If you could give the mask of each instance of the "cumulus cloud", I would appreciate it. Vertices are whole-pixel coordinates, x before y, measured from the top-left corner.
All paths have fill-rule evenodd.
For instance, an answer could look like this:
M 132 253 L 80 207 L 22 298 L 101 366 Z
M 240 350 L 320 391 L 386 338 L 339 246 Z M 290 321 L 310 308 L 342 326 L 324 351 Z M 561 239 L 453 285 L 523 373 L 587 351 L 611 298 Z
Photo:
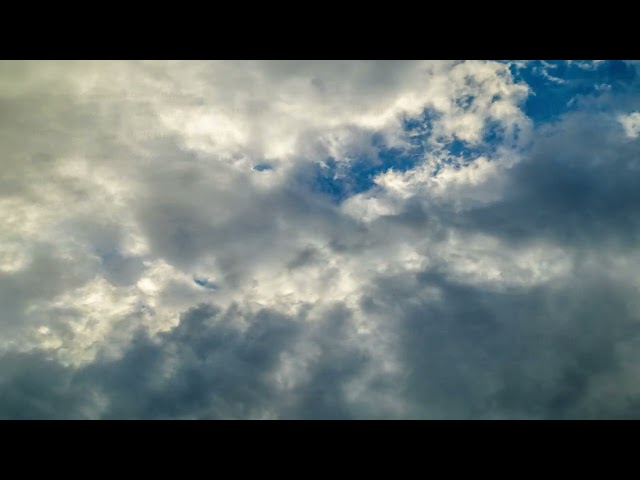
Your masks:
M 545 122 L 533 121 L 526 110 L 534 88 L 513 74 L 526 69 L 569 90 L 572 80 L 551 64 L 534 67 L 522 62 L 324 62 L 1 62 L 0 71 L 0 214 L 4 220 L 0 240 L 0 418 L 637 418 L 634 346 L 638 321 L 640 202 L 636 110 L 640 102 L 634 86 L 584 96 L 571 110 Z M 577 70 L 596 75 L 607 64 L 579 62 Z M 342 185 L 339 196 L 327 194 Z

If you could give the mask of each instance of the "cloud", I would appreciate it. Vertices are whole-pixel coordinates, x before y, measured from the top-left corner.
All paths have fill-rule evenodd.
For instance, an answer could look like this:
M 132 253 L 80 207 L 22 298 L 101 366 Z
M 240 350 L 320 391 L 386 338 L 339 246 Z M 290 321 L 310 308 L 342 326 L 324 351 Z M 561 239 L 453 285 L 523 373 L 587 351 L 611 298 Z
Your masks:
M 532 63 L 480 62 L 1 62 L 0 67 L 0 211 L 5 223 L 0 239 L 0 418 L 626 418 L 638 416 L 634 376 L 638 277 L 638 144 L 632 130 L 640 98 L 625 65 L 623 88 L 587 94 L 553 118 L 535 121 L 527 115 L 527 101 L 534 88 L 521 80 L 537 74 Z M 621 70 L 604 62 L 567 68 L 544 65 L 543 73 L 557 77 L 570 92 L 576 70 L 587 76 Z
M 405 397 L 411 406 L 408 417 L 418 418 L 637 418 L 636 385 L 625 380 L 631 377 L 635 360 L 631 345 L 635 342 L 629 336 L 638 322 L 637 303 L 628 304 L 634 288 L 607 278 L 599 278 L 596 272 L 579 269 L 586 280 L 571 283 L 551 282 L 534 288 L 498 291 L 448 279 L 442 274 L 422 274 L 413 279 L 393 277 L 379 280 L 377 288 L 364 300 L 364 306 L 371 315 L 393 316 L 398 323 L 403 364 L 407 373 Z
M 640 132 L 640 113 L 636 112 L 627 115 L 623 115 L 619 117 L 619 121 L 622 125 L 624 129 L 626 135 L 630 138 L 636 138 Z
M 40 352 L 5 356 L 2 363 L 12 368 L 3 370 L 3 391 L 8 392 L 0 401 L 0 410 L 5 416 L 15 418 L 81 418 L 95 416 L 103 418 L 346 418 L 363 414 L 349 409 L 347 398 L 349 387 L 348 382 L 361 373 L 369 359 L 366 350 L 351 342 L 353 334 L 348 325 L 349 312 L 337 305 L 319 325 L 305 326 L 305 319 L 287 317 L 275 311 L 263 309 L 251 314 L 234 305 L 224 313 L 211 304 L 202 304 L 186 311 L 175 328 L 151 338 L 142 330 L 137 333 L 123 354 L 115 359 L 99 358 L 82 368 L 70 369 L 44 357 Z M 303 362 L 305 369 L 300 369 L 293 362 Z

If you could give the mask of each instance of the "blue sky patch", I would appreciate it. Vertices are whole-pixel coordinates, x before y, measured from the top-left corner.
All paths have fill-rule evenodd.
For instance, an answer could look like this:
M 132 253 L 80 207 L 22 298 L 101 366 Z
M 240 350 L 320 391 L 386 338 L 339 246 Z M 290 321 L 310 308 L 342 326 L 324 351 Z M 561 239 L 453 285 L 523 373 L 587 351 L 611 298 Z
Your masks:
M 264 171 L 272 170 L 274 168 L 270 165 L 265 163 L 261 163 L 254 166 L 253 169 L 254 170 L 261 172 Z
M 218 288 L 216 284 L 208 279 L 208 278 L 197 276 L 193 276 L 194 283 L 195 283 L 200 286 L 210 290 L 215 290 Z
M 392 148 L 388 149 L 384 148 L 379 151 L 377 158 L 365 157 L 359 157 L 345 161 L 337 161 L 332 158 L 325 159 L 323 163 L 314 164 L 310 182 L 310 186 L 313 191 L 327 195 L 339 203 L 351 196 L 368 190 L 374 186 L 374 180 L 376 176 L 391 169 L 398 171 L 406 171 L 413 167 L 422 159 L 422 155 L 417 151 L 412 150 L 408 152 L 404 150 Z
M 604 92 L 619 93 L 638 88 L 637 75 L 634 67 L 622 61 L 613 60 L 600 62 L 580 61 L 531 61 L 522 66 L 511 65 L 510 69 L 516 82 L 525 82 L 532 90 L 523 107 L 524 113 L 536 124 L 549 122 L 578 107 L 578 98 L 597 97 Z M 402 125 L 412 145 L 407 149 L 387 148 L 382 134 L 372 134 L 371 145 L 378 149 L 377 157 L 358 157 L 341 161 L 329 157 L 312 167 L 312 172 L 307 174 L 303 182 L 316 192 L 330 197 L 333 201 L 340 203 L 351 196 L 373 188 L 375 177 L 390 170 L 403 172 L 415 167 L 434 146 L 429 140 L 434 122 L 440 117 L 439 113 L 427 108 L 420 116 L 402 118 Z M 445 143 L 437 151 L 441 160 L 432 174 L 436 175 L 442 166 L 449 165 L 459 168 L 472 162 L 480 156 L 490 156 L 505 142 L 504 127 L 496 123 L 489 123 L 484 132 L 482 141 L 476 144 L 470 144 L 459 139 L 439 139 Z M 474 97 L 469 95 L 455 100 L 458 106 L 463 108 L 473 103 Z M 271 167 L 262 163 L 253 169 L 265 170 Z
M 569 111 L 576 106 L 575 99 L 581 96 L 597 96 L 609 89 L 614 93 L 625 91 L 631 87 L 637 75 L 634 67 L 618 60 L 594 63 L 590 62 L 542 61 L 533 61 L 528 63 L 526 67 L 521 68 L 511 65 L 511 71 L 516 82 L 527 82 L 532 92 L 527 99 L 524 108 L 524 113 L 535 122 L 548 122 Z

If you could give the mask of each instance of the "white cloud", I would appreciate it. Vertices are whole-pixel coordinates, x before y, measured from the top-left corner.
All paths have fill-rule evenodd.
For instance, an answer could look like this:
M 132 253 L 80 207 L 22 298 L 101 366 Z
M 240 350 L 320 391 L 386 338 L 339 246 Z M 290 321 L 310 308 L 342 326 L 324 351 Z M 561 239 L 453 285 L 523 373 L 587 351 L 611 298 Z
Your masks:
M 634 112 L 627 115 L 619 115 L 618 119 L 622 126 L 627 137 L 632 138 L 636 138 L 640 133 L 640 112 Z
M 16 365 L 74 379 L 84 389 L 75 408 L 89 416 L 143 415 L 154 391 L 172 398 L 164 414 L 179 417 L 425 416 L 419 403 L 426 398 L 435 417 L 462 411 L 448 408 L 439 386 L 413 377 L 423 367 L 437 380 L 442 373 L 437 363 L 459 355 L 460 368 L 473 369 L 455 337 L 468 339 L 460 291 L 467 292 L 480 319 L 508 317 L 511 294 L 528 303 L 538 293 L 549 303 L 547 315 L 555 316 L 556 286 L 567 286 L 578 270 L 592 275 L 600 266 L 586 266 L 596 247 L 569 244 L 568 237 L 598 230 L 613 238 L 629 224 L 622 196 L 592 182 L 598 163 L 573 161 L 583 153 L 584 122 L 565 118 L 554 135 L 534 129 L 521 108 L 530 88 L 512 79 L 508 65 L 496 62 L 4 62 L 0 63 L 0 215 L 3 219 L 0 249 L 1 356 L 23 355 Z M 412 168 L 377 172 L 372 188 L 337 204 L 315 192 L 299 177 L 330 157 L 345 167 L 337 173 L 348 176 L 354 158 L 378 158 L 374 134 L 389 146 L 415 155 L 409 140 L 422 142 L 423 152 Z M 149 386 L 141 383 L 134 399 L 123 389 L 128 370 L 148 358 Z M 498 132 L 494 145 L 464 162 L 446 149 L 456 139 L 471 147 L 486 147 L 485 134 Z M 571 178 L 588 188 L 593 215 L 574 209 Z M 418 322 L 416 337 L 445 356 L 426 359 L 406 336 L 412 322 Z M 456 379 L 488 377 L 478 391 L 496 393 L 502 376 L 490 373 L 475 376 L 459 370 Z M 402 120 L 418 120 L 426 109 L 430 119 L 422 137 L 410 138 Z M 572 176 L 557 168 L 559 177 L 549 176 L 549 152 L 561 151 Z M 633 268 L 624 269 L 613 256 L 604 262 L 620 273 L 615 282 L 637 282 Z M 637 136 L 633 114 L 619 118 L 628 136 Z M 620 207 L 620 217 L 602 215 L 608 204 Z M 518 334 L 511 325 L 496 335 L 507 340 Z M 603 127 L 602 145 L 619 148 Z M 208 382 L 218 382 L 222 392 L 210 391 Z M 545 221 L 521 219 L 535 212 Z M 554 197 L 560 213 L 547 207 Z M 205 278 L 215 289 L 194 281 Z M 270 170 L 253 169 L 267 163 Z

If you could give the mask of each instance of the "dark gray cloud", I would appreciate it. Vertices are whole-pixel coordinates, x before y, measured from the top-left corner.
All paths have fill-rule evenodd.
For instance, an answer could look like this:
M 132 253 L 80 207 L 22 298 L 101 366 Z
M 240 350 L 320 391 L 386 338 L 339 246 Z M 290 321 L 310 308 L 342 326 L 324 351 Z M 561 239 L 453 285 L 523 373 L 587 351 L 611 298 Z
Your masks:
M 438 274 L 422 274 L 412 278 L 388 278 L 378 280 L 375 290 L 363 299 L 363 308 L 371 314 L 389 318 L 394 315 L 399 329 L 400 349 L 408 375 L 403 393 L 412 405 L 409 416 L 415 418 L 632 418 L 638 416 L 637 387 L 626 383 L 625 378 L 631 378 L 638 360 L 637 354 L 630 357 L 624 351 L 638 340 L 640 315 L 628 303 L 635 289 L 590 272 L 577 272 L 573 284 L 554 284 L 522 291 L 496 292 L 451 281 Z M 425 288 L 436 288 L 440 295 L 439 300 L 423 299 Z M 608 381 L 613 381 L 614 389 L 602 391 Z
M 568 116 L 557 124 L 541 127 L 535 142 L 525 161 L 518 163 L 509 174 L 503 197 L 498 203 L 473 209 L 457 221 L 464 228 L 486 231 L 516 241 L 529 241 L 533 238 L 547 236 L 552 240 L 577 248 L 613 240 L 619 242 L 619 246 L 637 246 L 640 223 L 640 190 L 636 187 L 640 181 L 640 146 L 637 141 L 626 139 L 620 126 L 610 115 L 577 113 Z
M 388 323 L 395 335 L 403 374 L 396 376 L 378 376 L 368 382 L 360 398 L 348 396 L 348 385 L 367 371 L 379 368 L 370 352 L 360 346 L 349 322 L 351 312 L 337 305 L 317 327 L 306 326 L 303 318 L 293 318 L 265 309 L 250 317 L 245 331 L 238 328 L 237 319 L 244 314 L 237 307 L 224 312 L 211 305 L 202 305 L 183 313 L 179 326 L 152 339 L 143 330 L 133 339 L 122 357 L 114 360 L 100 358 L 82 369 L 67 368 L 39 353 L 5 355 L 2 359 L 0 410 L 3 418 L 389 418 L 398 415 L 384 404 L 366 404 L 366 396 L 400 397 L 407 405 L 402 418 L 633 418 L 638 416 L 637 386 L 627 381 L 633 378 L 638 359 L 634 346 L 640 334 L 638 310 L 629 301 L 636 290 L 592 271 L 578 271 L 573 284 L 553 284 L 527 290 L 500 292 L 453 282 L 438 272 L 377 278 L 361 303 L 366 316 Z M 304 365 L 304 379 L 291 388 L 284 388 L 275 381 L 284 353 L 299 358 L 298 348 L 315 348 L 313 360 Z M 431 288 L 439 292 L 437 302 L 428 293 Z
M 243 313 L 236 305 L 223 313 L 211 304 L 202 304 L 184 313 L 177 327 L 152 339 L 141 329 L 133 339 L 122 356 L 116 359 L 98 358 L 88 366 L 77 369 L 66 367 L 38 351 L 3 356 L 1 360 L 0 381 L 3 393 L 0 397 L 0 418 L 100 418 L 129 419 L 212 418 L 346 418 L 362 416 L 361 412 L 352 410 L 344 395 L 345 383 L 361 372 L 368 360 L 367 353 L 351 342 L 348 320 L 350 313 L 344 307 L 336 306 L 319 326 L 304 328 L 303 318 L 290 318 L 272 310 L 264 309 L 243 320 L 249 324 L 243 332 L 237 322 Z M 274 376 L 285 353 L 294 354 L 299 347 L 317 349 L 314 360 L 306 367 L 301 384 L 290 390 L 279 385 Z
M 43 419 L 94 418 L 97 412 L 91 412 L 96 399 L 91 397 L 91 391 L 83 386 L 77 387 L 73 382 L 75 371 L 71 368 L 66 368 L 57 361 L 48 357 L 45 353 L 36 351 L 27 353 L 8 353 L 0 357 L 0 419 Z M 83 410 L 88 406 L 89 411 Z

